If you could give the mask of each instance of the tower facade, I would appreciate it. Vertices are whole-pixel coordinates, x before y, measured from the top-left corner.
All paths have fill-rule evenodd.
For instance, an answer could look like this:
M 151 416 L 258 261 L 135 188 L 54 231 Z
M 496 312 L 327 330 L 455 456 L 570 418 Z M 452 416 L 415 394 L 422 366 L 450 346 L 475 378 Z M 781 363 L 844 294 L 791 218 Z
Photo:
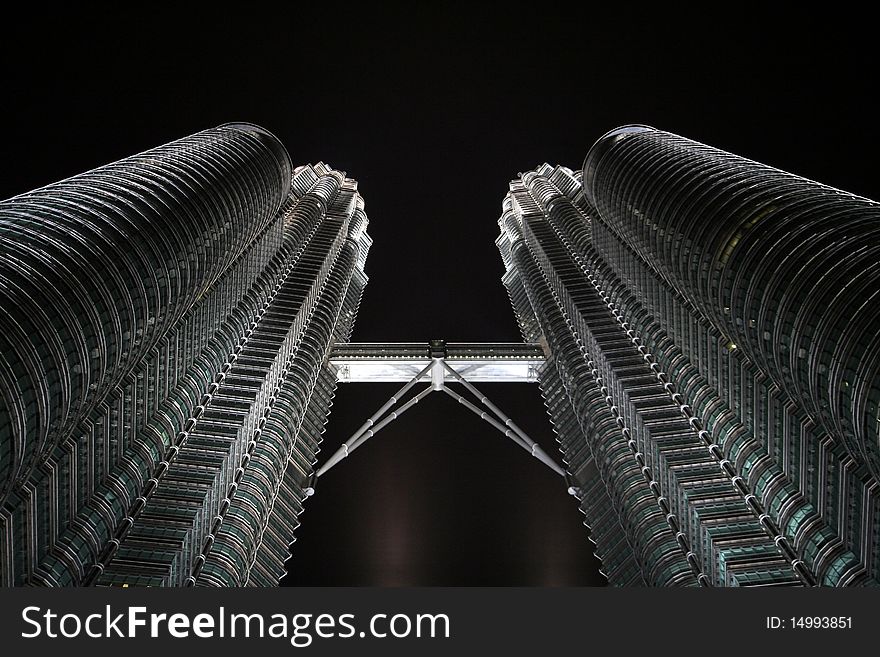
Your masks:
M 249 124 L 231 124 L 205 131 L 0 203 L 0 483 L 0 569 L 3 585 L 274 585 L 281 576 L 337 378 L 325 360 L 331 345 L 348 340 L 366 278 L 363 269 L 370 243 L 364 206 L 355 181 L 323 164 L 294 168 L 284 146 L 266 130 Z
M 504 281 L 525 340 L 545 343 L 549 357 L 541 372 L 541 389 L 607 578 L 614 585 L 876 585 L 880 579 L 878 484 L 878 402 L 880 398 L 879 204 L 644 125 L 609 132 L 591 148 L 582 171 L 544 165 L 513 180 L 503 206 L 498 244 L 506 269 Z
M 317 478 L 432 391 L 447 393 L 555 472 L 577 498 L 608 580 L 615 585 L 688 586 L 877 585 L 880 581 L 880 273 L 879 204 L 653 128 L 626 125 L 605 135 L 590 150 L 582 171 L 544 165 L 513 180 L 499 222 L 505 284 L 526 344 L 350 344 L 349 339 L 367 277 L 363 270 L 371 242 L 357 182 L 321 163 L 294 168 L 285 147 L 269 132 L 249 124 L 226 124 L 0 203 L 0 582 L 4 585 L 275 585 L 283 575 L 292 531 Z M 320 469 L 315 458 L 337 380 L 406 382 Z M 566 465 L 562 468 L 471 382 L 538 380 Z M 421 384 L 425 388 L 384 417 L 402 394 Z M 450 386 L 472 394 L 479 407 Z

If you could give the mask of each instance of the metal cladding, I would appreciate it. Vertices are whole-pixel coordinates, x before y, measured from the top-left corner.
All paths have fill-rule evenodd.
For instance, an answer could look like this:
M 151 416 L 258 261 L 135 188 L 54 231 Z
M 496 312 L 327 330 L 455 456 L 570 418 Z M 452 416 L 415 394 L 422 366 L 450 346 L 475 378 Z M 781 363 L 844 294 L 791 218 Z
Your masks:
M 289 188 L 290 159 L 276 139 L 261 129 L 223 125 L 0 203 L 0 228 L 4 257 L 0 263 L 0 392 L 0 446 L 0 502 L 6 498 L 14 482 L 26 480 L 34 468 L 156 344 L 163 334 L 208 290 L 273 218 Z
M 503 207 L 498 243 L 506 268 L 504 280 L 525 340 L 547 342 L 551 353 L 539 381 L 571 476 L 580 488 L 581 509 L 611 585 L 873 585 L 880 584 L 877 407 L 880 384 L 880 330 L 878 204 L 646 126 L 626 126 L 608 133 L 589 151 L 582 173 L 545 165 L 513 181 Z
M 433 389 L 444 390 L 482 417 L 487 414 L 443 386 L 446 373 L 481 398 L 447 361 L 463 364 L 475 379 L 538 381 L 563 452 L 564 472 L 495 407 L 499 429 L 558 473 L 579 502 L 606 576 L 615 585 L 688 586 L 880 585 L 880 205 L 654 128 L 634 124 L 608 132 L 591 148 L 581 172 L 545 164 L 511 182 L 499 223 L 505 284 L 526 345 L 376 345 L 347 345 L 367 278 L 363 270 L 371 243 L 357 182 L 321 163 L 294 168 L 281 142 L 260 127 L 238 122 L 214 128 L 0 203 L 0 582 L 4 585 L 275 585 L 283 575 L 292 532 L 316 478 L 316 456 L 337 380 L 407 380 L 432 358 L 431 386 L 388 416 L 396 416 Z M 345 455 L 381 424 L 344 444 Z
M 335 374 L 324 361 L 331 345 L 348 340 L 366 278 L 362 270 L 370 244 L 363 205 L 354 181 L 322 164 L 293 168 L 283 144 L 261 127 L 240 123 L 220 126 L 0 203 L 0 225 L 4 257 L 0 264 L 0 513 L 0 569 L 3 585 L 151 584 L 158 585 L 275 584 L 284 573 L 283 564 L 335 387 Z
M 725 335 L 796 404 L 878 479 L 880 470 L 880 204 L 653 128 L 602 137 L 587 159 L 585 185 L 606 227 L 622 239 L 692 306 L 696 315 Z

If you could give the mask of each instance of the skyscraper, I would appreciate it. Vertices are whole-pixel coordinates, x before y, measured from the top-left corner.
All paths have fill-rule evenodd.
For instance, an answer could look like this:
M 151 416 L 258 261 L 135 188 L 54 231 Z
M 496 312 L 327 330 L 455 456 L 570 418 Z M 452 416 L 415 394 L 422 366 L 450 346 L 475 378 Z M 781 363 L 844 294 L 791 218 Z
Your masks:
M 78 584 L 191 585 L 275 584 L 280 577 L 336 381 L 324 359 L 331 345 L 348 338 L 366 280 L 363 269 L 370 243 L 362 201 L 354 181 L 322 164 L 293 168 L 284 146 L 266 130 L 249 124 L 230 124 L 211 129 L 0 203 L 0 525 L 0 570 L 3 584 L 71 585 Z
M 880 400 L 879 205 L 869 201 L 659 130 L 628 125 L 606 134 L 590 149 L 582 172 L 544 165 L 515 179 L 504 202 L 497 243 L 506 267 L 504 281 L 525 340 L 546 342 L 550 355 L 540 374 L 540 385 L 569 470 L 578 485 L 581 508 L 610 583 L 618 585 L 876 585 L 880 579 L 878 484 L 878 404 Z
M 293 529 L 316 479 L 433 391 L 448 393 L 556 474 L 577 498 L 608 580 L 613 585 L 690 586 L 877 585 L 880 581 L 878 482 L 880 474 L 880 297 L 876 203 L 653 128 L 629 125 L 606 134 L 589 151 L 582 171 L 544 165 L 513 180 L 499 222 L 504 279 L 525 343 L 348 343 L 367 278 L 363 270 L 371 241 L 357 183 L 322 163 L 294 168 L 284 146 L 266 130 L 249 124 L 226 124 L 0 203 L 0 582 L 5 585 L 275 585 L 283 574 Z M 317 469 L 318 446 L 337 381 L 406 383 Z M 471 382 L 538 382 L 561 446 L 564 469 Z

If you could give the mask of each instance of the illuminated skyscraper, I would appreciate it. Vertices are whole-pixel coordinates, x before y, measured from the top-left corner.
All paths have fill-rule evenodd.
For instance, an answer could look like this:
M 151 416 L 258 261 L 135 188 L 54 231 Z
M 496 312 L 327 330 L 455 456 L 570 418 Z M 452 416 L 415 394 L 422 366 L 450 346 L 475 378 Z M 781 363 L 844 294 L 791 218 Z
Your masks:
M 0 569 L 3 585 L 133 584 L 138 585 L 217 585 L 276 584 L 280 575 L 336 382 L 324 359 L 332 343 L 347 341 L 366 280 L 363 268 L 371 241 L 356 182 L 322 164 L 293 168 L 284 146 L 267 131 L 244 123 L 214 128 L 0 203 Z
M 878 204 L 652 128 L 631 125 L 606 134 L 590 150 L 582 172 L 544 165 L 513 180 L 503 206 L 497 243 L 507 270 L 503 278 L 526 343 L 348 343 L 366 279 L 367 221 L 355 181 L 323 164 L 294 168 L 283 145 L 263 128 L 229 123 L 0 203 L 0 582 L 4 585 L 276 585 L 305 499 L 316 479 L 433 391 L 449 394 L 559 476 L 577 497 L 610 584 L 665 586 L 877 585 L 880 581 L 880 442 L 880 225 Z M 405 385 L 316 469 L 318 445 L 337 382 L 401 381 Z M 497 381 L 538 382 L 561 445 L 563 468 L 472 384 Z
M 540 374 L 541 388 L 607 577 L 615 585 L 876 585 L 880 580 L 878 403 L 880 399 L 880 206 L 875 203 L 656 129 L 629 125 L 606 134 L 590 149 L 582 172 L 544 165 L 515 179 L 504 202 L 498 243 L 506 268 L 504 280 L 525 340 L 546 342 L 550 355 Z

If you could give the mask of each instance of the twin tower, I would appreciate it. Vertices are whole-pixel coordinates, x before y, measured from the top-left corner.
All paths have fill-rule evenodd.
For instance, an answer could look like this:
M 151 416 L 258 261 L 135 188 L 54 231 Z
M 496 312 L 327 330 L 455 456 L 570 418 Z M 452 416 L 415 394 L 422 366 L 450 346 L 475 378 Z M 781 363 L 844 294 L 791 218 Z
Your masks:
M 880 205 L 660 130 L 626 125 L 598 139 L 580 171 L 545 164 L 511 182 L 499 223 L 505 285 L 526 344 L 506 352 L 510 360 L 529 357 L 559 441 L 561 468 L 548 456 L 531 452 L 566 476 L 611 585 L 684 586 L 859 586 L 880 584 Z M 0 203 L 0 581 L 3 585 L 272 586 L 283 576 L 291 534 L 316 474 L 320 439 L 342 366 L 334 355 L 360 353 L 349 339 L 367 277 L 363 270 L 371 242 L 357 182 L 323 164 L 295 167 L 283 145 L 267 131 L 249 124 L 225 124 Z M 443 359 L 426 346 L 421 357 L 459 379 L 452 356 Z M 486 366 L 487 380 L 505 368 Z

